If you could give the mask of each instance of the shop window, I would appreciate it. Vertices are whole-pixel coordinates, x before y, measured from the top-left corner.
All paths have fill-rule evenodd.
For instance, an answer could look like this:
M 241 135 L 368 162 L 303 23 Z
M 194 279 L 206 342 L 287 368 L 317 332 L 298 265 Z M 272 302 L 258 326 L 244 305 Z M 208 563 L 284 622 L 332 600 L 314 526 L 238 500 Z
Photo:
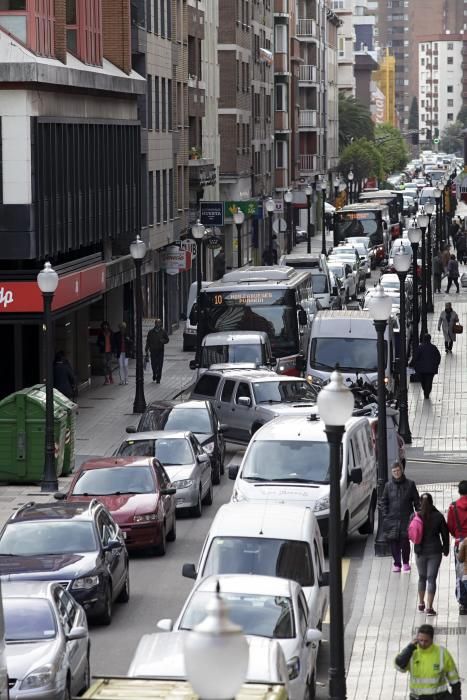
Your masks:
M 66 0 L 66 23 L 67 49 L 85 63 L 92 65 L 102 65 L 103 54 L 102 45 L 102 31 L 101 0 Z
M 35 53 L 39 55 L 50 57 L 54 57 L 54 0 L 0 0 L 0 26 L 11 34 Z

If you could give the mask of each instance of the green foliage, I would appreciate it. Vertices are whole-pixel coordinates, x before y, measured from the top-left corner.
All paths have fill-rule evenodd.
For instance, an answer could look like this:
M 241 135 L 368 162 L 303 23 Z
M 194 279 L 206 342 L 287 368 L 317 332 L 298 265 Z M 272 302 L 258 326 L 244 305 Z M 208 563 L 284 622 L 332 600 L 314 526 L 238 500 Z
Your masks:
M 380 178 L 383 174 L 383 165 L 380 153 L 374 143 L 364 138 L 362 138 L 354 141 L 343 150 L 340 157 L 339 170 L 346 178 L 351 169 L 355 177 L 355 182 L 361 181 L 365 178 L 375 177 Z
M 408 125 L 408 130 L 417 130 L 418 132 L 419 126 L 419 113 L 418 102 L 417 97 L 414 96 L 410 107 Z
M 361 103 L 354 98 L 339 93 L 339 150 L 341 153 L 343 149 L 357 139 L 365 138 L 372 141 L 374 137 L 374 127 L 369 110 Z
M 457 116 L 457 120 L 456 121 L 461 123 L 463 128 L 467 128 L 467 106 L 463 106 L 459 112 Z
M 375 133 L 375 144 L 381 156 L 383 165 L 384 172 L 388 175 L 395 172 L 400 172 L 406 167 L 409 157 L 409 155 L 405 141 L 400 131 L 390 124 L 382 124 L 376 126 Z
M 463 130 L 465 128 L 461 121 L 456 121 L 446 126 L 441 135 L 440 146 L 440 150 L 450 154 L 453 153 L 462 153 L 464 141 Z

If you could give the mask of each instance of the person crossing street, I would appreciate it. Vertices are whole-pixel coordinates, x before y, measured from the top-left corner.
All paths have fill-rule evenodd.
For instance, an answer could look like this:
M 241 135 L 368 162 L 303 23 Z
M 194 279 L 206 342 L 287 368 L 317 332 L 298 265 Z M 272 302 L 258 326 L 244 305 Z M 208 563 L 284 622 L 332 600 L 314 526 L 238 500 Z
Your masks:
M 155 319 L 155 325 L 148 333 L 146 343 L 145 352 L 150 354 L 152 371 L 153 373 L 153 381 L 160 384 L 164 359 L 164 351 L 165 345 L 170 341 L 167 333 L 163 327 L 160 319 Z

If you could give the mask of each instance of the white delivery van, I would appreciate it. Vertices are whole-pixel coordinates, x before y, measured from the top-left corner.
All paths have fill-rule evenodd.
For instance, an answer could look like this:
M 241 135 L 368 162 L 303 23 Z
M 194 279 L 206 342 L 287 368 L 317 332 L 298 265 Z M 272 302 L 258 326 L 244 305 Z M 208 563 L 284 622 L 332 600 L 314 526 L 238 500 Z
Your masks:
M 327 541 L 329 526 L 329 480 L 330 450 L 323 421 L 313 416 L 285 416 L 277 418 L 263 426 L 253 435 L 239 468 L 229 467 L 229 478 L 235 478 L 232 501 L 236 502 L 265 503 L 266 512 L 271 506 L 271 502 L 294 504 L 309 507 L 316 516 L 323 539 Z M 377 500 L 377 469 L 372 435 L 367 417 L 349 419 L 343 438 L 341 485 L 341 519 L 342 541 L 344 545 L 348 534 L 354 533 L 369 534 L 373 532 L 375 511 Z
M 198 369 L 203 370 L 214 368 L 219 365 L 230 366 L 250 364 L 255 367 L 273 367 L 276 363 L 273 357 L 269 338 L 267 333 L 263 331 L 238 331 L 228 332 L 221 332 L 209 333 L 203 338 L 201 348 L 201 357 Z M 193 368 L 197 368 L 194 360 L 192 364 Z
M 374 323 L 367 310 L 321 310 L 312 318 L 307 358 L 306 378 L 311 384 L 323 385 L 328 381 L 332 372 L 337 364 L 344 377 L 355 381 L 360 375 L 373 384 L 377 383 L 377 336 Z M 394 392 L 394 379 L 393 370 L 396 353 L 394 333 L 394 319 L 390 318 L 385 333 L 386 379 L 388 392 Z
M 319 304 L 319 308 L 330 308 L 331 304 L 331 295 L 332 289 L 331 280 L 326 258 L 324 254 L 291 253 L 285 254 L 280 258 L 279 265 L 291 267 L 300 271 L 309 271 L 311 274 L 311 281 L 313 297 Z
M 190 314 L 197 297 L 197 282 L 195 281 L 190 286 L 188 296 L 186 316 L 185 327 L 183 333 L 183 351 L 193 351 L 196 349 L 197 325 L 190 323 Z M 204 288 L 210 283 L 202 281 L 202 288 Z
M 205 540 L 197 566 L 193 564 L 184 564 L 182 572 L 185 577 L 197 579 L 216 574 L 249 573 L 290 579 L 296 581 L 302 586 L 309 609 L 309 626 L 320 629 L 326 614 L 328 603 L 328 576 L 324 569 L 324 556 L 322 539 L 316 519 L 311 508 L 306 508 L 300 503 L 288 504 L 267 503 L 260 509 L 256 503 L 228 503 L 219 508 Z

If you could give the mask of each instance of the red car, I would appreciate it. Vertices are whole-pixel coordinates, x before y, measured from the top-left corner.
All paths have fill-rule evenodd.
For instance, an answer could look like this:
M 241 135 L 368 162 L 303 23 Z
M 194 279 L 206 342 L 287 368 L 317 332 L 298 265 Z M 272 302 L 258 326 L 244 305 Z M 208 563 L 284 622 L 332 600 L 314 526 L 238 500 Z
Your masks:
M 104 504 L 120 527 L 128 549 L 150 548 L 160 555 L 164 555 L 166 551 L 166 542 L 176 540 L 176 525 L 175 490 L 164 468 L 157 459 L 134 457 L 117 458 L 113 457 L 88 460 L 81 465 L 74 478 L 67 494 L 62 497 L 69 501 L 79 501 L 97 499 Z

